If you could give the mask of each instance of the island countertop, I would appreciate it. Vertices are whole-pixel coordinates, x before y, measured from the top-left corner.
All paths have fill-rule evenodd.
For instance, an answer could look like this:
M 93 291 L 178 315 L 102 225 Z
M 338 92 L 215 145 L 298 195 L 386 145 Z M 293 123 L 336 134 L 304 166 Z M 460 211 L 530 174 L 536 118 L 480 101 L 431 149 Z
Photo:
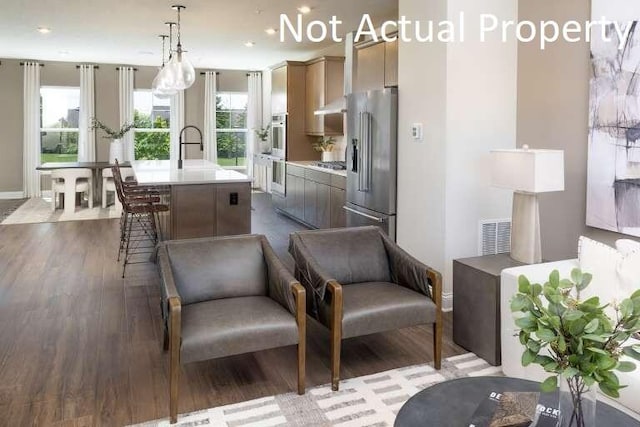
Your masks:
M 204 184 L 231 183 L 238 183 L 251 182 L 251 179 L 246 175 L 233 170 L 225 169 L 214 163 L 206 160 L 184 160 L 183 169 L 178 169 L 177 164 L 173 163 L 169 160 L 139 160 L 130 162 L 135 174 L 137 182 L 142 185 L 181 185 Z

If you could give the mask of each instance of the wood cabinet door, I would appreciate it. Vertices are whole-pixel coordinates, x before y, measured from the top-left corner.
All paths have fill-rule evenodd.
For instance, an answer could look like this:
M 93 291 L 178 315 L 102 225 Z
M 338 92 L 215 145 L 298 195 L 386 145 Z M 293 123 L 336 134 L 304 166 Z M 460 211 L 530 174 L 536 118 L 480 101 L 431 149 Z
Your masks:
M 317 207 L 316 210 L 316 222 L 315 226 L 321 229 L 331 228 L 330 201 L 330 196 L 332 188 L 328 185 L 317 183 L 316 200 Z
M 323 117 L 315 115 L 314 112 L 325 104 L 325 61 L 319 61 L 306 66 L 306 88 L 305 117 L 305 130 L 307 134 L 315 135 L 319 135 L 323 133 L 324 122 Z
M 303 221 L 315 227 L 318 227 L 317 212 L 319 205 L 317 197 L 317 193 L 319 184 L 313 181 L 308 180 L 304 180 L 304 200 L 303 204 L 304 208 L 304 212 Z
M 175 185 L 171 187 L 171 239 L 184 239 L 200 237 L 210 237 L 216 235 L 215 223 L 216 207 L 216 190 L 214 185 Z
M 374 45 L 363 48 L 357 49 L 357 67 L 355 87 L 355 92 L 365 92 L 365 91 L 382 89 L 385 84 L 385 43 L 379 43 Z
M 272 114 L 286 113 L 288 109 L 287 106 L 287 80 L 288 66 L 283 66 L 273 70 L 271 75 L 272 83 L 272 99 L 271 97 Z
M 334 187 L 331 187 L 330 196 L 330 228 L 337 228 L 346 227 L 346 213 L 343 207 L 346 202 L 346 190 Z
M 216 235 L 220 236 L 244 234 L 249 234 L 251 231 L 251 196 L 250 183 L 239 183 L 237 184 L 216 184 Z
M 384 43 L 385 47 L 385 80 L 384 87 L 398 87 L 398 39 L 392 42 L 388 42 Z

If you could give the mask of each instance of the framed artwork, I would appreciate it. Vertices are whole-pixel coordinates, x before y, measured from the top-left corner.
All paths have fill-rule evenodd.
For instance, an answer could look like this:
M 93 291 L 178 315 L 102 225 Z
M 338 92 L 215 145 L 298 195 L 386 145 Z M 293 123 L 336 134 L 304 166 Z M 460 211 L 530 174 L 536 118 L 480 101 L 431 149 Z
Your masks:
M 640 23 L 636 21 L 625 24 L 625 29 L 631 26 L 628 40 L 620 49 L 620 40 L 612 25 L 607 30 L 609 41 L 603 39 L 598 29 L 593 32 L 591 43 L 591 69 L 589 117 L 587 213 L 587 225 L 634 236 L 640 236 Z M 628 11 L 619 10 L 626 5 L 610 0 L 592 0 L 592 19 L 597 20 L 605 16 L 624 22 L 639 14 L 629 14 L 626 19 L 621 19 Z

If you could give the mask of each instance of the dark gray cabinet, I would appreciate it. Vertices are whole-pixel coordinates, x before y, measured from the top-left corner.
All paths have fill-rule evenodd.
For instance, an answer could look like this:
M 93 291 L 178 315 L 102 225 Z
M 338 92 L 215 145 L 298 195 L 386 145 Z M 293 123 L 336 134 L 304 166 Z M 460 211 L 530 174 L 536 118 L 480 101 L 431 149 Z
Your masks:
M 330 187 L 330 228 L 337 228 L 346 227 L 346 213 L 344 207 L 346 200 L 346 191 L 343 189 L 335 187 Z
M 283 211 L 295 219 L 309 226 L 322 229 L 344 227 L 346 226 L 346 216 L 343 208 L 345 200 L 346 177 L 299 166 L 288 164 L 286 176 L 286 197 L 282 200 L 276 195 L 273 201 L 275 208 Z

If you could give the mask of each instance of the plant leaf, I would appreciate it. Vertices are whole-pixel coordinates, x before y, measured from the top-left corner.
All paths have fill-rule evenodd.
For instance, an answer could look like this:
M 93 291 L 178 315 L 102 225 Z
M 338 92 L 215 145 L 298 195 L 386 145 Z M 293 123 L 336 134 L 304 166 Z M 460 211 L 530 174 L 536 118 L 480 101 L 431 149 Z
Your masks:
M 544 392 L 552 392 L 556 390 L 557 388 L 557 376 L 550 376 L 542 383 L 541 384 L 541 390 Z
M 574 285 L 574 283 L 567 279 L 562 279 L 560 282 L 559 287 L 563 289 L 568 289 L 573 287 Z
M 562 373 L 562 374 L 565 378 L 569 378 L 573 377 L 579 373 L 579 370 L 574 367 L 567 367 Z
M 543 288 L 541 284 L 536 283 L 531 285 L 531 294 L 534 298 L 537 297 L 542 294 Z
M 623 318 L 626 318 L 632 315 L 634 310 L 633 303 L 630 299 L 626 299 L 621 302 L 619 307 L 621 314 Z
M 582 280 L 582 273 L 580 269 L 578 268 L 576 268 L 571 271 L 571 278 L 573 282 L 577 285 L 581 284 Z
M 521 360 L 522 366 L 527 366 L 531 364 L 535 359 L 537 355 L 538 354 L 534 353 L 527 349 L 523 354 Z
M 530 292 L 530 288 L 531 286 L 529 281 L 526 276 L 522 275 L 520 275 L 518 279 L 518 289 L 520 293 L 528 294 Z
M 610 386 L 609 384 L 600 381 L 599 386 L 600 390 L 606 395 L 613 398 L 619 398 L 619 393 L 615 388 Z
M 633 347 L 625 347 L 623 350 L 623 354 L 634 359 L 638 361 L 640 361 L 640 352 L 636 351 Z
M 560 278 L 559 271 L 556 269 L 551 272 L 549 278 L 549 284 L 554 287 L 556 288 L 559 286 L 560 282 Z
M 620 361 L 615 369 L 621 372 L 630 372 L 635 371 L 636 367 L 635 363 L 628 361 Z
M 540 350 L 540 343 L 534 340 L 529 340 L 526 345 L 527 348 L 533 352 L 537 354 Z
M 594 353 L 597 353 L 603 355 L 608 356 L 608 353 L 604 350 L 599 348 L 593 347 L 587 347 L 586 350 L 588 350 Z
M 545 342 L 549 342 L 553 341 L 556 337 L 556 335 L 552 330 L 544 328 L 539 328 L 535 333 L 538 338 L 542 341 Z
M 568 310 L 562 316 L 563 320 L 569 321 L 573 321 L 578 319 L 584 316 L 586 314 L 585 313 L 579 310 Z
M 524 311 L 524 310 L 527 306 L 528 301 L 526 296 L 521 294 L 516 294 L 511 301 L 510 307 L 512 312 L 517 312 Z
M 588 334 L 590 334 L 594 332 L 598 327 L 599 326 L 599 322 L 597 318 L 593 318 L 584 328 L 584 332 Z

